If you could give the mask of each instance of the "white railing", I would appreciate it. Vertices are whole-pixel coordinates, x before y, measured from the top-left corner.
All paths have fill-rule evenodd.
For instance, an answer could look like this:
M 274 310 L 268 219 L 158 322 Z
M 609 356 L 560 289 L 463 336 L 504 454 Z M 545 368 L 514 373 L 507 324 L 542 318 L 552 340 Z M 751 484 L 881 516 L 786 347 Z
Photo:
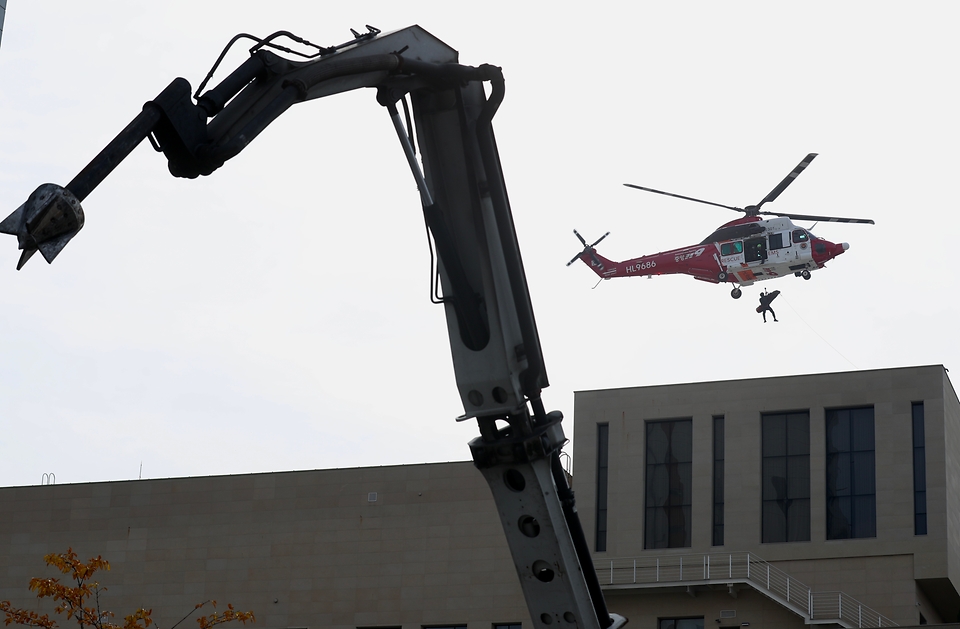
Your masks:
M 813 592 L 812 596 L 811 607 L 818 618 L 839 618 L 854 627 L 887 627 L 896 626 L 892 621 L 847 595 L 842 592 Z
M 870 608 L 841 592 L 814 592 L 806 585 L 769 563 L 750 553 L 670 555 L 623 559 L 599 560 L 594 563 L 602 585 L 624 585 L 689 584 L 696 582 L 748 583 L 802 615 L 809 621 L 838 621 L 847 627 L 894 627 L 899 625 Z

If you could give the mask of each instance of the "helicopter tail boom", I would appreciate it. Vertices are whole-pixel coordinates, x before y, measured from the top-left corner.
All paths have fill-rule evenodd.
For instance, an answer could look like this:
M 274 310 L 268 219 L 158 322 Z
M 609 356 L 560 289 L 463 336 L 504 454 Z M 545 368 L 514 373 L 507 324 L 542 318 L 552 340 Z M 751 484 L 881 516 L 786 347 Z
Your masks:
M 598 254 L 594 248 L 588 247 L 576 258 L 582 261 L 601 278 L 607 278 L 616 275 L 618 267 L 621 263 L 610 260 Z

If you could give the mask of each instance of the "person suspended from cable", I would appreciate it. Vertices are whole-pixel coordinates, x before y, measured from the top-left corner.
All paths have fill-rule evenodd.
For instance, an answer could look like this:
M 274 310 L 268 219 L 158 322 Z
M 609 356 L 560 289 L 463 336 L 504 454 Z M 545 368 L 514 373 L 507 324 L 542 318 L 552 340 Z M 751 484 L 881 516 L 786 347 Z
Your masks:
M 763 315 L 764 324 L 766 321 L 766 312 L 769 311 L 773 317 L 774 322 L 778 322 L 776 315 L 770 304 L 780 293 L 779 289 L 772 292 L 765 291 L 760 294 L 759 299 L 760 305 L 755 310 Z

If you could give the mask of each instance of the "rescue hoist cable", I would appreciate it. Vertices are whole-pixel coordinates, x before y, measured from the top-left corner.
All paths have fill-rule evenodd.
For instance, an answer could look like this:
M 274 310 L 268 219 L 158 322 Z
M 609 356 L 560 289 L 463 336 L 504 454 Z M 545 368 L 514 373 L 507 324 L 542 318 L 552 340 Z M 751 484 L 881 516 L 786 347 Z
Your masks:
M 856 369 L 860 368 L 838 350 L 813 328 L 792 305 L 786 298 L 783 298 L 783 302 L 787 304 L 791 309 L 809 329 L 829 347 L 852 366 Z M 782 292 L 779 296 L 783 297 Z

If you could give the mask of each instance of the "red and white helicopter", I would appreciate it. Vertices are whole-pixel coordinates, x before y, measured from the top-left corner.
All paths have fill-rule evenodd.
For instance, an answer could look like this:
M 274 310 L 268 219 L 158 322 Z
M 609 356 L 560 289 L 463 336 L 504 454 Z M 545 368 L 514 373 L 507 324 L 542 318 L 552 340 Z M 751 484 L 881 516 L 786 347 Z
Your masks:
M 589 266 L 600 278 L 686 274 L 711 283 L 736 283 L 730 294 L 735 300 L 742 295 L 741 287 L 751 285 L 755 282 L 791 275 L 810 279 L 811 271 L 824 267 L 826 263 L 850 248 L 848 243 L 835 243 L 816 237 L 810 230 L 794 225 L 790 219 L 816 221 L 874 224 L 874 220 L 781 213 L 759 210 L 766 203 L 774 201 L 818 154 L 812 152 L 758 204 L 739 208 L 631 184 L 623 184 L 629 187 L 742 212 L 744 216 L 723 225 L 698 244 L 619 262 L 609 260 L 598 254 L 595 248 L 610 232 L 589 245 L 575 229 L 575 234 L 585 248 L 566 265 L 569 266 L 579 259 Z M 763 219 L 759 215 L 771 215 L 778 218 Z

